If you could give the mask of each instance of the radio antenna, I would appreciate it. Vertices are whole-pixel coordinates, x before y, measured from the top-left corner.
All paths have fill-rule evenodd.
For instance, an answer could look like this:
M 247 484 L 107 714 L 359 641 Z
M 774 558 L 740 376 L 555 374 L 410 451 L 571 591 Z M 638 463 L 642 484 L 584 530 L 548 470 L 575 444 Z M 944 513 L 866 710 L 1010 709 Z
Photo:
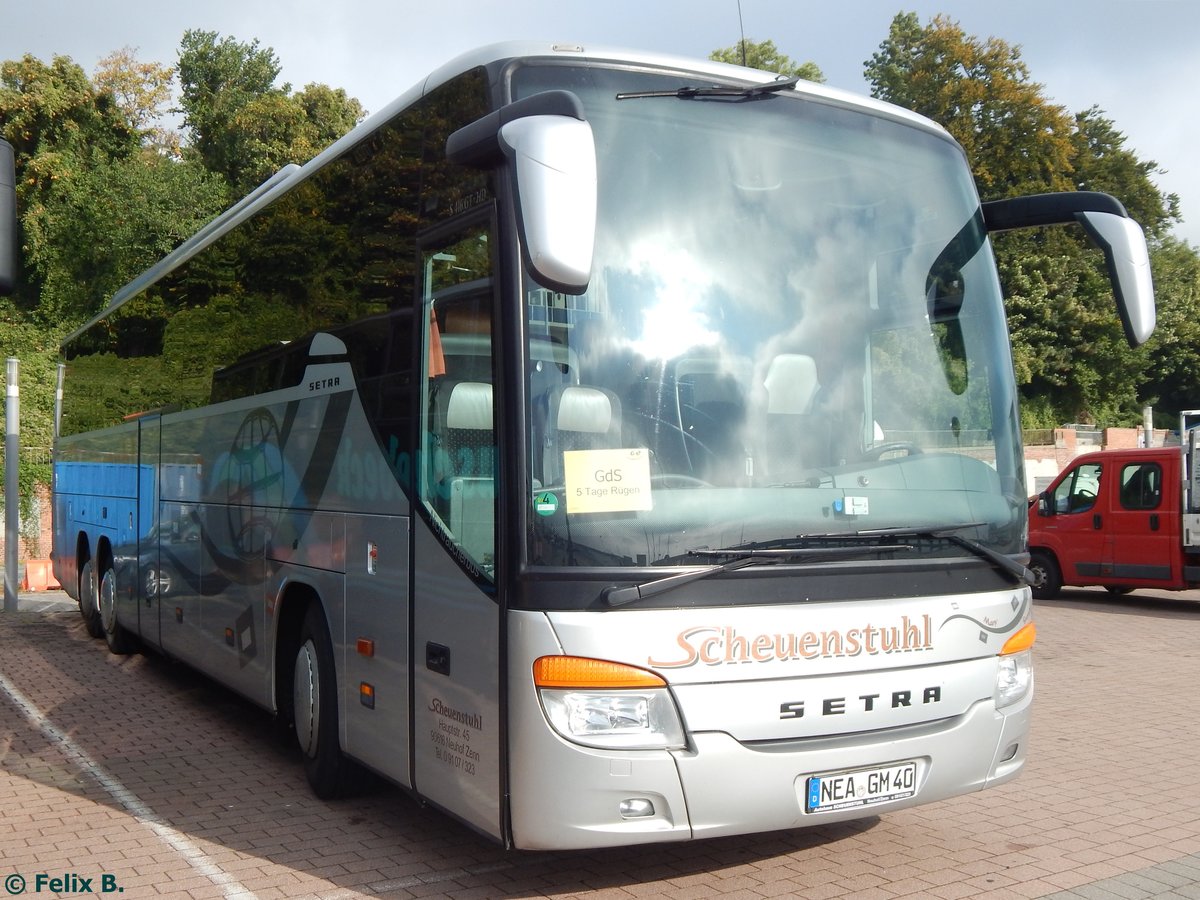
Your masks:
M 742 13 L 741 0 L 737 0 L 737 4 L 739 23 L 740 40 L 739 45 L 740 45 L 742 65 L 747 67 L 747 55 L 745 34 Z

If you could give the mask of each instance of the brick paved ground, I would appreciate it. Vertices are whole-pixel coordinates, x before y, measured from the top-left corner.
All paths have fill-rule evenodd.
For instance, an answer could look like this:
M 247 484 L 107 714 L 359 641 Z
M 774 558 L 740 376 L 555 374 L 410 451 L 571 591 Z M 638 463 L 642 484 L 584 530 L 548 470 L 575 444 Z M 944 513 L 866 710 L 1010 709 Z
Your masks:
M 267 716 L 193 674 L 158 657 L 112 657 L 55 595 L 25 595 L 19 613 L 0 614 L 0 878 L 22 877 L 28 896 L 84 895 L 88 885 L 45 881 L 71 875 L 92 879 L 91 893 L 120 889 L 125 897 L 448 897 L 671 898 L 848 897 L 1200 897 L 1200 594 L 1110 597 L 1102 592 L 1070 592 L 1072 599 L 1040 604 L 1036 708 L 1031 763 L 1018 781 L 980 794 L 842 826 L 687 844 L 583 853 L 508 853 L 392 789 L 329 805 L 310 795 L 295 755 L 278 747 Z

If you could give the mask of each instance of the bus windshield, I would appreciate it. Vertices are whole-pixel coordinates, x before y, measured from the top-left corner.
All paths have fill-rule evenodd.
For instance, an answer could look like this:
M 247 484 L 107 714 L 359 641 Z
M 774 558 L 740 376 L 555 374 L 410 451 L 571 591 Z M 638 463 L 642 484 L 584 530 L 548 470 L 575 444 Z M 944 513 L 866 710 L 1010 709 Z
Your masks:
M 960 148 L 935 130 L 881 113 L 877 117 L 788 90 L 741 94 L 675 92 L 699 84 L 697 76 L 579 66 L 525 65 L 511 75 L 514 96 L 567 88 L 582 99 L 597 147 L 599 204 L 595 258 L 589 290 L 579 297 L 553 293 L 525 276 L 528 563 L 537 567 L 699 565 L 712 559 L 704 551 L 778 546 L 865 532 L 952 529 L 1000 554 L 1022 551 L 1025 496 L 1005 321 L 997 278 L 969 170 Z M 937 553 L 960 554 L 949 542 Z

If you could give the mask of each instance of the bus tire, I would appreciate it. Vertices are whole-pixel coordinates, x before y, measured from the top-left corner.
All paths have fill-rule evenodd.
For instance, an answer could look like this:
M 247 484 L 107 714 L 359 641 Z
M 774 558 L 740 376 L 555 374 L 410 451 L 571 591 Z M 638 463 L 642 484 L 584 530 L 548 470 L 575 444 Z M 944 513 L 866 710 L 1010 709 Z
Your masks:
M 304 758 L 306 776 L 315 794 L 322 799 L 333 799 L 343 795 L 347 789 L 349 762 L 342 753 L 339 738 L 336 678 L 332 643 L 319 604 L 314 603 L 309 606 L 301 629 L 299 645 L 296 652 L 292 690 L 295 735 Z
M 135 643 L 131 634 L 117 621 L 116 608 L 117 582 L 114 569 L 110 565 L 105 568 L 100 580 L 98 595 L 98 607 L 103 633 L 110 652 L 119 655 L 128 655 L 134 651 Z
M 1040 600 L 1051 599 L 1057 596 L 1062 586 L 1062 575 L 1056 560 L 1052 554 L 1039 550 L 1033 550 L 1028 568 L 1033 573 L 1034 579 L 1032 586 L 1033 597 Z
M 99 604 L 99 589 L 94 559 L 89 559 L 80 570 L 79 581 L 79 600 L 81 615 L 88 633 L 91 637 L 96 638 L 104 636 L 104 632 L 100 617 Z

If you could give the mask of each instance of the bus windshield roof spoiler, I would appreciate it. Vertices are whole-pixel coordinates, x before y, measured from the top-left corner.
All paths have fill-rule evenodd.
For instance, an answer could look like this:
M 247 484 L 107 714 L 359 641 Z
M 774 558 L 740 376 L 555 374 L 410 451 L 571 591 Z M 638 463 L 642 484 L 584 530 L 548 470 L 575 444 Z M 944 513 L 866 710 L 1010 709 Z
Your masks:
M 1122 204 L 1110 195 L 1098 192 L 1079 191 L 1033 195 L 982 203 L 982 212 L 988 232 L 1061 224 L 1079 223 L 1104 254 L 1119 313 L 1128 343 L 1134 348 L 1145 342 L 1154 331 L 1156 316 L 1148 251 L 1143 230 L 1128 214 Z

